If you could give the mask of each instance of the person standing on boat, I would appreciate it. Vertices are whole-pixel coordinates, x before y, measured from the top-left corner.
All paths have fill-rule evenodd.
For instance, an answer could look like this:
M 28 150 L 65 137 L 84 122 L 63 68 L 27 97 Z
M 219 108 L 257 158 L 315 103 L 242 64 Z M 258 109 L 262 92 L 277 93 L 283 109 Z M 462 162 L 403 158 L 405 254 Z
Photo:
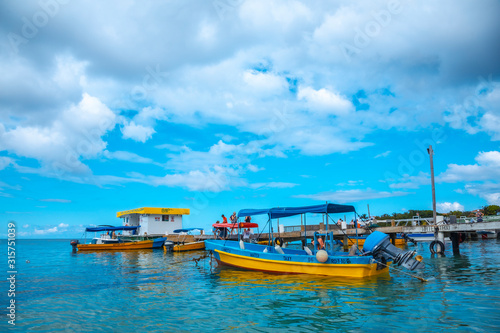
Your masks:
M 231 224 L 233 224 L 237 223 L 237 219 L 236 212 L 233 212 L 233 213 L 230 217 Z M 231 233 L 232 235 L 235 230 L 234 226 L 231 230 Z
M 480 211 L 479 210 L 476 214 L 477 220 L 477 222 L 483 222 L 483 213 Z
M 237 219 L 236 212 L 232 212 L 234 213 L 230 216 L 230 220 L 232 224 L 233 222 L 233 224 L 237 222 Z
M 243 241 L 246 242 L 250 242 L 250 228 L 248 228 L 244 230 L 243 237 Z
M 251 221 L 251 217 L 250 216 L 246 216 L 245 218 L 245 222 L 248 223 L 252 222 Z
M 228 223 L 227 219 L 224 215 L 223 213 L 221 216 L 223 220 L 222 223 Z

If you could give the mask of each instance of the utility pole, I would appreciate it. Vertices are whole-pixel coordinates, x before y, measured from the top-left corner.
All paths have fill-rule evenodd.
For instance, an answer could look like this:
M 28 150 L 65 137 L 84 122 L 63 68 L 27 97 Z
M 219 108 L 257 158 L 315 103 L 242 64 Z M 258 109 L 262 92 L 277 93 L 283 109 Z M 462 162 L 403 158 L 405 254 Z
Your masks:
M 369 204 L 367 204 L 368 214 L 368 218 L 372 217 L 370 215 L 370 213 Z
M 434 172 L 433 159 L 433 152 L 434 154 L 431 144 L 427 150 L 429 154 L 430 158 L 431 178 L 432 193 L 433 213 L 433 220 L 435 226 L 437 223 L 436 205 L 435 190 Z

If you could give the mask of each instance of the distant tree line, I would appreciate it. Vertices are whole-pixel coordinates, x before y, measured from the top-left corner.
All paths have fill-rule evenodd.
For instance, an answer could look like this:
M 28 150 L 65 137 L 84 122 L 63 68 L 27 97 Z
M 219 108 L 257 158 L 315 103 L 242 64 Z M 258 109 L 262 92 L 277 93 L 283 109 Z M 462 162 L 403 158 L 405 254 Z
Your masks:
M 433 210 L 410 210 L 407 212 L 401 213 L 383 214 L 379 216 L 374 216 L 374 218 L 383 220 L 394 219 L 412 219 L 413 217 L 418 215 L 422 218 L 426 218 L 433 217 Z M 484 207 L 480 210 L 485 216 L 492 215 L 497 215 L 498 212 L 500 212 L 500 206 L 496 205 L 489 205 Z M 454 215 L 459 217 L 462 216 L 472 217 L 476 216 L 476 211 L 460 211 L 456 210 L 445 213 L 438 213 L 438 215 Z M 361 218 L 366 217 L 366 213 L 360 216 Z

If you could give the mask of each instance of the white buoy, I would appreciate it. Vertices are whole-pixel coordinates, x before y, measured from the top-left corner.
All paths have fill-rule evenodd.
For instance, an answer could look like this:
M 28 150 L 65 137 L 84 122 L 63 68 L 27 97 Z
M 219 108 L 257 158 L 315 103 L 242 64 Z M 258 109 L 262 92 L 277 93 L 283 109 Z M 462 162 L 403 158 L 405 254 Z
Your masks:
M 319 250 L 316 254 L 316 258 L 318 261 L 323 263 L 327 261 L 328 259 L 328 253 L 324 250 Z
M 267 253 L 268 251 L 267 246 L 263 251 L 263 253 Z
M 239 244 L 241 250 L 245 250 L 245 246 L 243 240 L 241 240 L 240 239 Z
M 276 252 L 280 254 L 284 254 L 284 252 L 280 246 L 278 245 L 276 245 L 275 248 Z
M 308 255 L 312 255 L 312 251 L 306 246 L 305 245 L 304 250 L 307 254 Z

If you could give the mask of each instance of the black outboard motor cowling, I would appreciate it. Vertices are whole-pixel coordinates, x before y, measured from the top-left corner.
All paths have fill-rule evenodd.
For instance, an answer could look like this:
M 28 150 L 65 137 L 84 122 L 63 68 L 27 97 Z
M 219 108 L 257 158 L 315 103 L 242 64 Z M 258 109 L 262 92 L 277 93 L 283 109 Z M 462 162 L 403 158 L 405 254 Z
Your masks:
M 392 260 L 394 264 L 398 264 L 398 266 L 402 266 L 410 270 L 421 269 L 426 265 L 421 261 L 423 257 L 419 256 L 413 258 L 417 251 L 405 251 L 398 248 L 391 244 L 389 235 L 383 233 L 379 231 L 375 231 L 369 235 L 365 241 L 363 249 L 364 253 L 370 252 L 375 259 L 382 260 L 382 258 L 388 260 Z
M 79 243 L 79 241 L 77 240 L 72 240 L 71 239 L 70 244 L 72 247 L 74 252 L 78 251 L 77 250 L 77 246 Z

